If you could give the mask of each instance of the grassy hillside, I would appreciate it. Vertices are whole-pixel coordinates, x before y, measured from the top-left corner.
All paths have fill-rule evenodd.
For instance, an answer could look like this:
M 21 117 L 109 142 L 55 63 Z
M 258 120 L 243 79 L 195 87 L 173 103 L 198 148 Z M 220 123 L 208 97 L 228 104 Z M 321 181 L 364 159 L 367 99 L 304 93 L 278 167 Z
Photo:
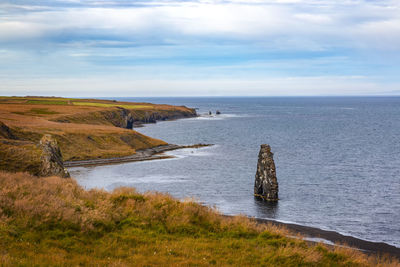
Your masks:
M 368 257 L 353 250 L 338 248 L 332 250 L 322 245 L 310 245 L 301 240 L 286 237 L 287 231 L 266 225 L 258 225 L 244 217 L 224 218 L 212 209 L 200 205 L 190 200 L 181 202 L 165 194 L 157 193 L 138 194 L 133 188 L 120 188 L 111 193 L 98 190 L 85 191 L 72 179 L 64 179 L 55 177 L 43 178 L 36 178 L 24 173 L 12 174 L 0 171 L 0 265 L 16 266 L 75 266 L 79 265 L 104 266 L 233 266 L 398 266 L 399 262 Z
M 195 116 L 195 110 L 180 106 L 160 105 L 145 103 L 120 102 L 107 100 L 31 97 L 0 97 L 0 119 L 9 129 L 14 139 L 10 140 L 10 133 L 0 129 L 0 169 L 12 171 L 28 171 L 32 173 L 36 172 L 35 164 L 39 161 L 40 153 L 37 148 L 37 143 L 44 134 L 50 134 L 54 136 L 61 148 L 64 160 L 76 160 L 125 156 L 134 154 L 136 150 L 167 144 L 160 140 L 145 136 L 131 129 L 124 128 L 130 128 L 133 122 L 152 122 L 156 120 Z

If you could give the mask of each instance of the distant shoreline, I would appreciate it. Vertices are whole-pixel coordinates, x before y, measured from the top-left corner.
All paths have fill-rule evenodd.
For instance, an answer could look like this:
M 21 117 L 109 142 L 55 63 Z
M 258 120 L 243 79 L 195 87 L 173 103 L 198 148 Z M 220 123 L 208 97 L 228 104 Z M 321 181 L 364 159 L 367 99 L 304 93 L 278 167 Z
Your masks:
M 64 161 L 64 167 L 68 168 L 73 167 L 98 166 L 103 165 L 118 164 L 132 162 L 163 159 L 172 158 L 174 157 L 162 153 L 165 152 L 179 149 L 190 148 L 198 148 L 203 147 L 212 146 L 212 144 L 204 144 L 184 145 L 166 144 L 168 145 L 163 145 L 152 148 L 145 149 L 141 150 L 138 150 L 135 154 L 123 157 L 119 157 L 100 159 L 94 159 L 74 161 Z

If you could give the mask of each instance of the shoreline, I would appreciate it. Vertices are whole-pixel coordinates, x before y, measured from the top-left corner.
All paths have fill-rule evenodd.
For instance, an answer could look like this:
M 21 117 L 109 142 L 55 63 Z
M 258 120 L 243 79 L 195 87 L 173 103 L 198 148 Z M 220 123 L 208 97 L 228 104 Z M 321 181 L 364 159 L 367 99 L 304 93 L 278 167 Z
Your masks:
M 276 226 L 280 226 L 284 227 L 293 232 L 303 235 L 306 242 L 318 243 L 324 240 L 334 243 L 334 245 L 327 243 L 321 242 L 326 245 L 331 246 L 342 246 L 347 247 L 353 249 L 357 249 L 364 253 L 371 255 L 371 254 L 380 255 L 388 255 L 400 259 L 400 248 L 383 242 L 379 242 L 369 241 L 358 238 L 352 236 L 344 235 L 334 231 L 320 229 L 320 228 L 302 225 L 291 223 L 285 223 L 270 219 L 265 219 L 247 216 L 251 219 L 261 224 L 270 224 Z M 321 241 L 311 240 L 313 239 L 322 239 Z M 231 216 L 229 215 L 223 215 L 226 216 Z
M 312 243 L 317 243 L 321 242 L 328 246 L 341 246 L 358 250 L 369 255 L 388 255 L 400 259 L 400 248 L 383 242 L 378 242 L 363 240 L 363 239 L 347 235 L 341 234 L 335 231 L 321 229 L 317 227 L 308 226 L 292 223 L 281 222 L 271 219 L 266 219 L 247 216 L 249 218 L 261 224 L 271 224 L 275 226 L 280 226 L 285 228 L 292 232 L 297 233 L 303 236 L 304 241 Z M 142 161 L 173 158 L 175 157 L 163 154 L 164 152 L 181 149 L 190 148 L 198 148 L 212 146 L 212 144 L 177 145 L 174 144 L 169 144 L 147 149 L 139 150 L 135 154 L 128 156 L 103 159 L 95 159 L 75 161 L 68 161 L 64 162 L 64 167 L 82 167 L 106 165 Z M 235 215 L 224 215 L 226 217 L 231 217 Z
M 136 151 L 136 153 L 132 155 L 122 157 L 118 157 L 101 159 L 93 159 L 74 161 L 65 161 L 63 166 L 67 168 L 76 167 L 96 166 L 103 165 L 118 164 L 132 162 L 142 161 L 164 159 L 173 158 L 175 157 L 163 154 L 165 152 L 179 149 L 192 148 L 199 148 L 203 147 L 212 146 L 212 144 L 205 144 L 183 145 L 168 144 L 164 145 L 146 149 Z
M 329 247 L 342 247 L 359 250 L 359 251 L 368 255 L 378 255 L 382 256 L 387 255 L 395 258 L 400 259 L 400 248 L 383 242 L 377 242 L 364 240 L 353 236 L 345 235 L 335 231 L 329 230 L 324 230 L 317 227 L 307 226 L 294 223 L 290 223 L 282 222 L 271 219 L 258 218 L 245 215 L 248 218 L 260 224 L 268 224 L 288 229 L 291 232 L 302 235 L 302 239 L 308 243 L 316 244 L 320 242 Z M 133 162 L 176 158 L 173 156 L 167 155 L 162 153 L 169 151 L 188 148 L 199 148 L 214 145 L 212 144 L 204 144 L 184 145 L 169 144 L 145 149 L 137 150 L 135 154 L 129 156 L 98 159 L 93 159 L 73 161 L 65 161 L 64 166 L 68 168 L 79 167 L 99 166 L 103 165 L 120 164 Z M 153 122 L 143 122 L 139 124 L 135 124 L 136 127 L 145 127 L 145 125 Z M 173 119 L 161 120 L 162 121 L 172 121 L 184 118 L 171 118 Z M 231 217 L 236 215 L 229 215 L 223 214 L 224 217 Z M 299 237 L 289 235 L 290 238 L 297 238 Z M 201 117 L 201 115 L 197 115 L 193 117 Z

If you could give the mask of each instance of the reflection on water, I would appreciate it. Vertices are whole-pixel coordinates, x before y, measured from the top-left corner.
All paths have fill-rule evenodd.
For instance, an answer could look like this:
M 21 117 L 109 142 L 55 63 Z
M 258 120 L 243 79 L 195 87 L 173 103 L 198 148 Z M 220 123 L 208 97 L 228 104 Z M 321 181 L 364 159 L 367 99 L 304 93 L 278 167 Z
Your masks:
M 254 204 L 256 208 L 257 216 L 255 217 L 262 218 L 267 218 L 276 219 L 279 211 L 279 202 L 269 202 L 261 200 L 258 198 L 254 197 Z

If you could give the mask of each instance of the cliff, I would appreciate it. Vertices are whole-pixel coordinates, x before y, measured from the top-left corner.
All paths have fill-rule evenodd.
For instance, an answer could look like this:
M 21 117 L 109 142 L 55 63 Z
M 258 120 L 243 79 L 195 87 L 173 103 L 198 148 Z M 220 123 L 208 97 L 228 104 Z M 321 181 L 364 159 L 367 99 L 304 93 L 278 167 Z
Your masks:
M 135 126 L 141 126 L 141 124 L 150 123 L 155 123 L 159 121 L 171 120 L 185 118 L 196 117 L 197 115 L 195 109 L 184 108 L 178 109 L 164 109 L 142 110 L 127 109 L 120 107 L 115 107 L 117 108 L 92 112 L 85 112 L 66 116 L 62 116 L 52 119 L 52 121 L 64 123 L 77 123 L 99 125 L 111 125 L 122 128 L 131 129 Z
M 148 149 L 168 144 L 163 141 L 149 137 L 132 130 L 132 126 L 144 123 L 152 123 L 158 120 L 169 120 L 196 116 L 196 110 L 181 106 L 160 105 L 145 103 L 122 102 L 105 100 L 34 97 L 0 97 L 0 154 L 0 169 L 13 172 L 24 171 L 37 175 L 43 175 L 42 156 L 43 147 L 39 144 L 44 135 L 50 134 L 59 147 L 65 161 L 70 161 L 122 157 L 135 154 L 137 150 Z M 59 160 L 48 156 L 48 164 L 57 174 L 63 176 L 62 168 L 52 164 Z

